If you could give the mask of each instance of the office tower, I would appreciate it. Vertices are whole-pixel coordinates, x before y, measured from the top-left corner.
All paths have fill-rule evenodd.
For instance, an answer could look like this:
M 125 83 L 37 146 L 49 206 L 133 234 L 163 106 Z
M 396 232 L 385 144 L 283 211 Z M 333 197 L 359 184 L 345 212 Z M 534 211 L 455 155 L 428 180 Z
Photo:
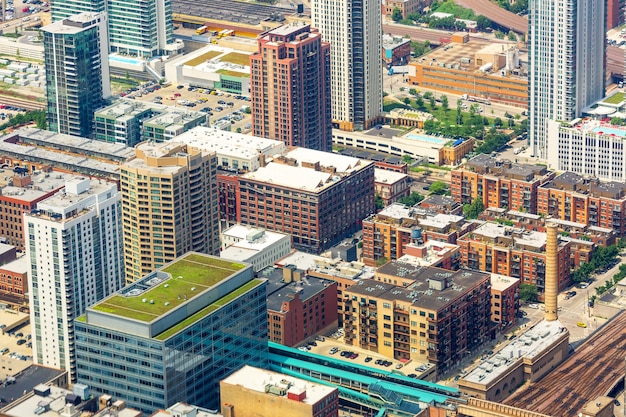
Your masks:
M 532 155 L 545 160 L 548 156 L 547 141 L 547 125 L 549 120 L 570 121 L 580 116 L 583 109 L 603 97 L 605 73 L 605 0 L 529 0 L 529 59 L 530 63 L 529 78 L 530 91 L 529 104 L 529 137 Z
M 381 7 L 380 2 L 373 0 L 313 0 L 311 3 L 312 23 L 322 34 L 323 40 L 331 44 L 331 65 L 332 111 L 333 124 L 343 130 L 361 130 L 371 127 L 382 113 L 382 68 L 381 61 L 382 39 Z
M 86 314 L 76 321 L 78 382 L 88 385 L 95 395 L 107 393 L 148 414 L 158 409 L 164 409 L 178 402 L 183 402 L 214 409 L 219 405 L 219 381 L 246 365 L 264 367 L 268 365 L 266 293 L 266 280 L 255 279 L 252 266 L 197 253 L 189 253 L 87 309 Z
M 133 282 L 189 251 L 215 254 L 219 253 L 219 222 L 217 202 L 217 159 L 214 153 L 204 152 L 184 144 L 170 142 L 162 143 L 144 142 L 136 146 L 136 157 L 121 166 L 121 184 L 125 266 L 127 282 Z
M 94 111 L 104 105 L 104 99 L 111 96 L 108 61 L 108 41 L 106 23 L 106 15 L 101 13 L 82 13 L 49 25 L 43 28 L 44 36 L 44 55 L 46 71 L 47 113 L 48 126 L 51 131 L 79 136 L 88 137 L 92 131 Z
M 170 0 L 109 0 L 107 8 L 109 19 L 109 27 L 111 52 L 115 52 L 142 57 L 151 57 L 164 54 L 166 45 L 172 43 L 173 39 L 172 9 Z
M 120 196 L 116 184 L 93 179 L 75 177 L 67 181 L 64 190 L 39 203 L 36 210 L 24 215 L 27 254 L 31 262 L 31 275 L 28 285 L 32 331 L 33 353 L 34 363 L 67 370 L 72 381 L 76 381 L 74 319 L 84 313 L 86 308 L 121 288 L 124 282 L 124 273 L 122 259 L 122 238 Z
M 332 151 L 330 72 L 330 45 L 326 42 L 322 42 L 320 33 L 308 25 L 303 26 L 298 24 L 279 27 L 270 31 L 258 39 L 258 51 L 250 57 L 251 76 L 250 91 L 253 129 L 254 135 L 282 141 L 291 146 L 297 146 L 326 151 Z
M 107 0 L 56 0 L 52 2 L 52 21 L 56 22 L 83 12 L 90 12 L 94 13 L 105 12 L 108 16 L 108 26 L 110 51 L 145 57 L 157 56 L 164 53 L 166 45 L 172 43 L 173 39 L 172 12 L 170 0 Z

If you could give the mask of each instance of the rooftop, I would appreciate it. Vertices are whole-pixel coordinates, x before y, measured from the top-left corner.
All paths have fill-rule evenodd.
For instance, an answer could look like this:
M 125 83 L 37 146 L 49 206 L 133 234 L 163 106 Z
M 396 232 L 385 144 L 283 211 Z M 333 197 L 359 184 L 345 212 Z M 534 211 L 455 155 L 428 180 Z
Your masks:
M 601 197 L 619 200 L 626 199 L 626 186 L 623 182 L 611 181 L 604 182 L 592 177 L 585 176 L 572 172 L 567 171 L 540 186 L 540 188 L 544 188 L 564 190 L 575 192 L 582 195 L 587 195 L 597 197 Z
M 319 384 L 313 382 L 266 370 L 246 365 L 220 382 L 223 384 L 240 386 L 248 390 L 254 391 L 268 395 L 278 395 L 287 399 L 286 392 L 297 393 L 305 393 L 305 398 L 301 401 L 304 403 L 314 405 L 329 395 L 337 390 L 338 388 Z M 267 392 L 267 387 L 269 385 L 284 389 L 285 394 L 281 395 L 274 391 Z
M 472 171 L 485 175 L 489 174 L 498 177 L 505 177 L 512 179 L 526 181 L 532 181 L 550 174 L 545 166 L 528 164 L 513 163 L 509 160 L 504 160 L 492 157 L 486 154 L 480 154 L 470 160 L 465 164 L 465 168 Z
M 448 258 L 453 254 L 460 251 L 460 247 L 458 245 L 430 240 L 421 245 L 417 245 L 410 243 L 406 245 L 405 254 L 398 259 L 399 262 L 403 262 L 411 264 L 415 266 L 421 266 L 425 267 L 430 266 L 436 266 L 444 259 Z
M 504 225 L 497 223 L 485 222 L 473 231 L 468 239 L 476 239 L 481 237 L 501 245 L 510 245 L 523 246 L 539 252 L 545 246 L 546 240 L 546 233 L 531 231 Z
M 531 360 L 540 355 L 547 349 L 551 347 L 555 342 L 565 334 L 568 334 L 567 330 L 559 320 L 549 321 L 542 320 L 490 357 L 469 373 L 462 378 L 466 381 L 486 385 L 495 380 L 507 371 L 511 366 L 518 366 L 517 361 L 522 358 Z
M 519 282 L 520 280 L 516 278 L 499 274 L 493 273 L 491 275 L 491 282 L 492 290 L 503 291 Z
M 183 143 L 205 151 L 215 152 L 219 156 L 224 156 L 245 159 L 258 158 L 259 154 L 263 154 L 269 156 L 284 152 L 285 148 L 284 142 L 249 135 L 226 131 L 211 127 L 195 127 L 184 133 L 175 137 L 172 141 Z
M 388 34 L 383 34 L 382 40 L 383 42 L 383 48 L 388 49 L 390 49 L 398 47 L 398 46 L 411 41 L 410 39 L 397 36 L 391 36 Z
M 57 34 L 76 34 L 91 26 L 98 21 L 104 19 L 104 14 L 102 13 L 83 12 L 79 14 L 74 15 L 69 18 L 57 21 L 42 28 L 44 31 Z
M 398 172 L 375 168 L 374 173 L 375 178 L 375 182 L 378 183 L 393 184 L 402 180 L 408 177 L 408 175 Z
M 464 270 L 452 271 L 434 267 L 417 266 L 400 260 L 395 260 L 384 265 L 378 269 L 377 274 L 383 274 L 389 276 L 396 276 L 413 282 L 406 287 L 392 285 L 375 280 L 361 280 L 349 288 L 350 292 L 392 300 L 399 300 L 407 302 L 412 305 L 435 311 L 439 310 L 453 303 L 469 290 L 484 281 L 488 280 L 490 275 L 486 273 L 472 270 Z M 446 281 L 445 289 L 440 290 L 431 288 L 430 281 L 437 282 Z
M 258 277 L 267 279 L 267 309 L 273 311 L 282 311 L 282 302 L 290 300 L 290 297 L 296 294 L 303 302 L 310 299 L 321 292 L 327 287 L 334 284 L 334 281 L 308 276 L 303 271 L 301 281 L 293 281 L 288 283 L 283 281 L 283 270 L 279 268 L 269 267 L 262 270 L 258 273 Z
M 62 188 L 67 180 L 74 177 L 74 175 L 55 171 L 48 173 L 38 173 L 30 176 L 30 184 L 26 186 L 7 185 L 0 190 L 1 195 L 9 198 L 31 203 L 53 192 Z
M 162 417 L 183 416 L 208 417 L 223 417 L 223 415 L 219 413 L 214 410 L 209 410 L 205 409 L 192 405 L 181 403 L 179 402 L 170 407 L 166 410 L 160 410 L 153 413 L 148 417 Z
M 6 409 L 7 404 L 17 400 L 27 393 L 31 392 L 37 385 L 51 381 L 57 378 L 67 371 L 50 368 L 38 365 L 31 365 L 23 371 L 15 376 L 15 383 L 6 386 L 2 386 L 1 393 L 0 405 L 3 409 L 3 415 L 11 417 L 36 417 L 34 411 L 43 397 L 34 395 L 27 400 L 18 404 L 13 407 Z M 63 400 L 56 405 L 61 407 L 65 405 L 65 394 L 71 392 L 55 386 L 51 387 L 52 394 L 56 397 L 63 396 Z M 40 416 L 47 417 L 58 416 L 55 414 L 46 414 Z
M 1 266 L 0 267 L 1 270 L 8 271 L 15 273 L 30 273 L 31 269 L 31 263 L 29 257 L 23 255 L 10 262 L 7 263 Z
M 162 267 L 156 273 L 125 287 L 116 294 L 99 302 L 92 307 L 93 310 L 104 312 L 145 322 L 150 322 L 186 303 L 188 298 L 192 299 L 195 295 L 200 294 L 246 267 L 245 265 L 201 254 L 189 253 Z

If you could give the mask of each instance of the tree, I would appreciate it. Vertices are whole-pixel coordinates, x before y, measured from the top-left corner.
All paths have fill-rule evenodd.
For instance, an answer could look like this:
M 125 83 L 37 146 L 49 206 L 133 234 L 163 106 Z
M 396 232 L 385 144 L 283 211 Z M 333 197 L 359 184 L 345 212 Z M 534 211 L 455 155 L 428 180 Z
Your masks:
M 482 200 L 478 197 L 476 197 L 471 204 L 465 204 L 463 207 L 463 212 L 464 216 L 468 219 L 474 219 L 478 218 L 479 214 L 484 210 L 484 206 Z
M 429 188 L 430 194 L 437 195 L 445 195 L 449 194 L 448 186 L 446 182 L 439 180 L 432 183 Z
M 476 19 L 477 29 L 480 31 L 484 31 L 488 28 L 491 27 L 492 23 L 489 19 L 482 15 L 478 15 Z
M 417 96 L 418 95 L 418 91 L 414 88 L 410 88 L 412 89 L 409 89 L 409 94 L 413 96 Z
M 515 32 L 511 31 L 510 30 L 507 36 L 510 41 L 515 41 L 517 40 L 517 36 Z
M 409 155 L 405 154 L 402 158 L 402 161 L 407 164 L 411 164 L 413 162 L 413 158 Z
M 436 101 L 434 95 L 431 95 L 429 99 L 429 104 L 432 110 L 435 110 L 436 108 Z
M 448 111 L 449 107 L 449 104 L 448 99 L 446 95 L 442 95 L 440 99 L 441 100 L 441 104 L 442 108 L 444 111 Z
M 424 199 L 424 196 L 423 196 L 416 192 L 411 192 L 411 194 L 400 199 L 399 202 L 407 206 L 411 206 L 411 207 L 420 202 Z
M 411 101 L 409 97 L 405 97 L 404 96 L 403 101 L 406 105 L 410 105 L 410 103 Z
M 494 120 L 494 126 L 498 127 L 498 128 L 503 126 L 503 122 L 501 118 L 497 117 Z
M 530 301 L 536 301 L 538 298 L 538 291 L 536 285 L 522 283 L 520 287 L 520 299 L 527 302 Z
M 402 12 L 399 8 L 395 7 L 393 10 L 392 15 L 392 19 L 394 22 L 398 22 L 402 20 L 403 19 Z
M 377 211 L 378 211 L 382 210 L 385 207 L 384 202 L 381 196 L 377 193 L 375 196 L 375 207 Z

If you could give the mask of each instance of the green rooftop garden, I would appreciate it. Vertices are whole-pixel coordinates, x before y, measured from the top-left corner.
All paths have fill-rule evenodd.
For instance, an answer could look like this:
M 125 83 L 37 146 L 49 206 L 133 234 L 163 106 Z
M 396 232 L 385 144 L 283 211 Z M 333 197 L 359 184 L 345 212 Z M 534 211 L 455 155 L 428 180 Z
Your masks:
M 156 336 L 155 339 L 160 340 L 165 340 L 195 322 L 228 303 L 237 297 L 247 292 L 253 288 L 261 284 L 263 281 L 258 279 L 254 279 L 223 297 L 217 300 L 213 303 L 189 317 Z
M 187 61 L 185 61 L 184 65 L 188 65 L 194 67 L 205 62 L 210 60 L 222 54 L 224 52 L 216 51 L 210 51 L 208 52 L 203 54 L 197 57 L 191 59 Z
M 163 271 L 170 274 L 170 278 L 136 296 L 116 295 L 93 306 L 94 310 L 149 322 L 182 304 L 191 298 L 216 284 L 245 267 L 245 265 L 213 258 L 197 254 L 189 254 L 161 269 Z
M 232 52 L 225 55 L 221 57 L 221 62 L 227 62 L 239 65 L 248 66 L 250 65 L 250 55 L 241 53 L 233 52 Z
M 622 92 L 618 92 L 602 101 L 604 102 L 602 103 L 614 104 L 618 104 L 623 102 L 624 100 L 624 93 Z
M 248 73 L 235 71 L 224 69 L 220 69 L 216 71 L 216 73 L 234 77 L 244 77 L 249 78 L 249 74 Z

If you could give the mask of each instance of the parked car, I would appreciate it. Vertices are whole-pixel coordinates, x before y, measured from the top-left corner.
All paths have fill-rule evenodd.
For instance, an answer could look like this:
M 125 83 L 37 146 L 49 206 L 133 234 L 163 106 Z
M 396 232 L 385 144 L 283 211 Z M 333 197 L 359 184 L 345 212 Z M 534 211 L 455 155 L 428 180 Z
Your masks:
M 539 309 L 539 308 L 538 304 L 529 304 L 528 307 L 534 309 Z
M 329 351 L 330 354 L 334 354 L 338 352 L 340 350 L 336 347 L 332 347 Z
M 578 321 L 577 326 L 582 328 L 586 328 L 588 326 L 583 322 L 579 322 Z

